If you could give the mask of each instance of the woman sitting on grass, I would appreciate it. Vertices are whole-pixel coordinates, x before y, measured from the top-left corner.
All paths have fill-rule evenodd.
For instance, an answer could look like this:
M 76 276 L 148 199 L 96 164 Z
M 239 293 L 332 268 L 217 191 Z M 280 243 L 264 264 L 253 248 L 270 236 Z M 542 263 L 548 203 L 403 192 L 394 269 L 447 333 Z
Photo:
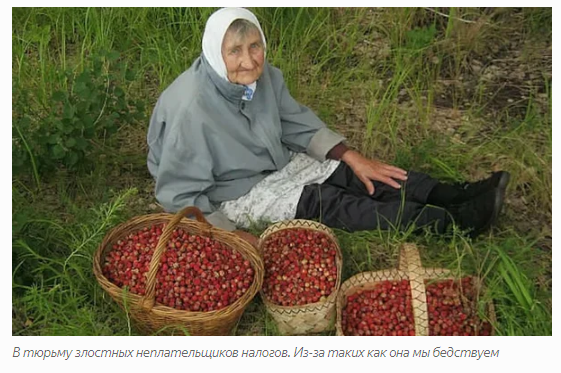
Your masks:
M 236 228 L 248 227 L 251 221 L 263 220 L 273 222 L 295 218 L 317 219 L 328 226 L 353 231 L 395 228 L 404 229 L 413 223 L 417 227 L 431 226 L 437 233 L 443 233 L 453 223 L 475 236 L 494 224 L 501 209 L 509 176 L 508 172 L 499 172 L 480 182 L 453 185 L 442 183 L 425 174 L 401 169 L 364 156 L 344 145 L 345 138 L 329 129 L 312 111 L 292 98 L 285 84 L 281 71 L 265 62 L 266 40 L 256 16 L 246 9 L 226 8 L 217 11 L 208 19 L 203 38 L 201 56 L 163 92 L 155 107 L 148 132 L 148 169 L 156 181 L 156 197 L 167 212 L 175 212 L 188 205 L 198 206 L 214 226 L 231 231 L 255 245 L 257 238 Z

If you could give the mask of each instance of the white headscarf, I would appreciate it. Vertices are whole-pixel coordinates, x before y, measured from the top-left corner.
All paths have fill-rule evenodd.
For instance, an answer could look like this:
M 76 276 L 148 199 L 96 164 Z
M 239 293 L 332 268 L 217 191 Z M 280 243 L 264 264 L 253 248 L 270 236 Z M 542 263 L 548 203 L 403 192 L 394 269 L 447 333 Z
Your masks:
M 229 26 L 237 19 L 244 19 L 254 24 L 260 31 L 264 47 L 266 47 L 266 40 L 260 25 L 254 14 L 248 10 L 243 8 L 222 8 L 211 15 L 207 21 L 203 37 L 202 45 L 203 53 L 206 59 L 217 74 L 228 81 L 226 67 L 221 52 L 223 39 Z

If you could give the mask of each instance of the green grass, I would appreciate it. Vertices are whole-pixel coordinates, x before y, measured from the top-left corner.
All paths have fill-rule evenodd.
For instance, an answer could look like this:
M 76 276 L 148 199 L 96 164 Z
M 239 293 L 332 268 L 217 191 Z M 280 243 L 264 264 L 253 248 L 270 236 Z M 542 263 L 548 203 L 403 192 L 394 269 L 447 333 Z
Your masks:
M 322 8 L 254 8 L 267 36 L 267 60 L 281 69 L 294 98 L 313 109 L 328 125 L 346 136 L 350 145 L 368 155 L 405 168 L 420 170 L 447 181 L 479 180 L 492 170 L 507 169 L 512 175 L 504 212 L 497 227 L 474 241 L 456 231 L 445 237 L 407 232 L 383 231 L 349 233 L 336 230 L 344 255 L 343 281 L 358 272 L 397 267 L 400 244 L 409 241 L 419 245 L 424 265 L 449 268 L 457 275 L 478 275 L 485 283 L 480 295 L 480 306 L 492 301 L 497 315 L 497 335 L 552 335 L 552 161 L 551 8 L 437 8 L 328 9 Z M 13 8 L 12 13 L 13 167 L 12 198 L 12 294 L 14 335 L 133 335 L 138 333 L 127 312 L 121 310 L 97 284 L 92 272 L 92 254 L 108 230 L 119 222 L 154 211 L 153 184 L 145 166 L 146 154 L 145 136 L 150 112 L 159 94 L 199 56 L 204 24 L 213 8 Z M 119 86 L 127 99 L 138 100 L 147 108 L 142 117 L 127 117 L 114 134 L 92 138 L 87 158 L 94 166 L 72 169 L 60 166 L 50 173 L 42 167 L 45 155 L 33 133 L 49 124 L 41 119 L 58 110 L 51 100 L 56 90 L 74 94 L 74 80 L 84 71 L 96 71 L 94 57 L 110 50 L 118 53 L 117 63 L 135 75 L 131 81 L 116 75 L 105 83 Z M 235 332 L 240 335 L 277 335 L 277 328 L 258 297 L 248 307 Z M 251 231 L 259 235 L 266 227 L 257 222 Z M 109 63 L 103 62 L 101 72 L 109 72 Z

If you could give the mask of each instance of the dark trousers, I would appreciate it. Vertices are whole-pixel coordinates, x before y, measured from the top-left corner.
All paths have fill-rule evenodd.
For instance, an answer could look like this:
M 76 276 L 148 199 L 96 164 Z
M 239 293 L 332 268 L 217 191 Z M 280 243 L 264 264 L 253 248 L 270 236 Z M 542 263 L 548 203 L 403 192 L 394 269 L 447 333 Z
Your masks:
M 437 185 L 438 181 L 423 173 L 409 171 L 405 182 L 398 181 L 401 185 L 401 190 L 377 181 L 373 181 L 375 191 L 373 195 L 369 195 L 363 183 L 345 163 L 341 163 L 332 175 L 323 184 L 313 184 L 305 186 L 297 206 L 296 219 L 316 219 L 330 227 L 342 229 L 349 231 L 374 230 L 379 228 L 383 230 L 392 228 L 404 230 L 414 223 L 416 227 L 431 226 L 438 232 L 443 233 L 451 220 L 449 214 L 444 208 L 427 205 L 428 197 L 433 188 Z

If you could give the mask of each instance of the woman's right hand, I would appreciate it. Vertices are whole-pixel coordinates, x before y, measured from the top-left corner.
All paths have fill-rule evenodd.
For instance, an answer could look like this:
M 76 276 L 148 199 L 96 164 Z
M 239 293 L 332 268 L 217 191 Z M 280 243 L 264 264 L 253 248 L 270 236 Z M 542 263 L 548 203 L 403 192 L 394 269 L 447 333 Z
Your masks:
M 389 165 L 373 159 L 366 158 L 356 151 L 348 150 L 342 156 L 341 160 L 347 164 L 364 184 L 369 194 L 373 196 L 375 189 L 372 180 L 374 180 L 382 182 L 397 189 L 401 188 L 400 184 L 395 180 L 403 181 L 407 181 L 407 171 L 397 167 Z
M 239 230 L 236 230 L 232 232 L 242 239 L 248 242 L 257 249 L 259 238 L 247 232 Z

